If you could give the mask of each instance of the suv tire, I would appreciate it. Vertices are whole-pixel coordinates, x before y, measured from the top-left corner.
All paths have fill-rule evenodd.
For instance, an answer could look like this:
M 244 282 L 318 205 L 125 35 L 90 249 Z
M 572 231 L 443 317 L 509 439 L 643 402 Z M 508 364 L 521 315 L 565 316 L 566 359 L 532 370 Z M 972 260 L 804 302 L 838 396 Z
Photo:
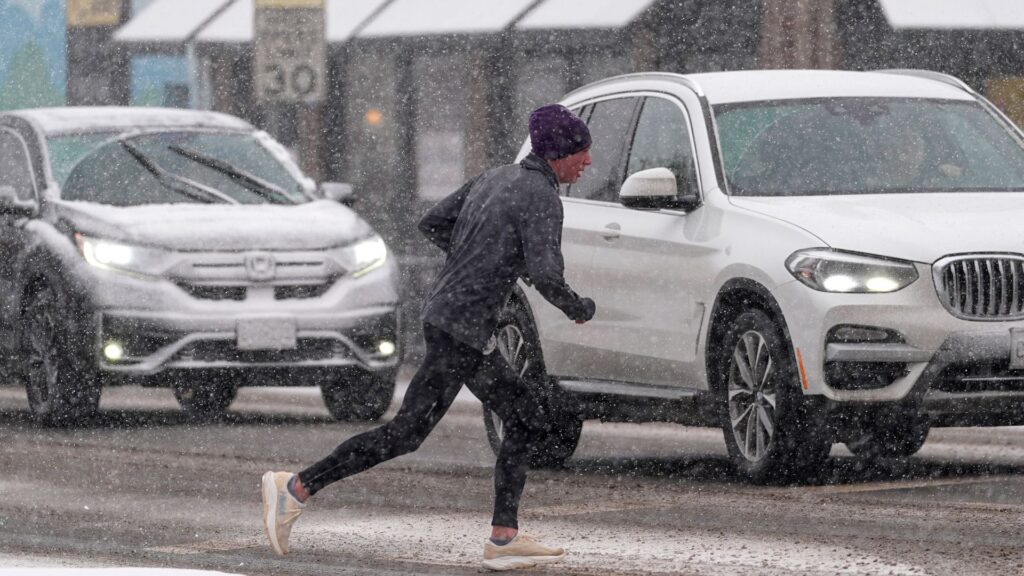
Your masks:
M 96 370 L 85 352 L 70 339 L 81 332 L 69 329 L 62 320 L 71 309 L 61 294 L 49 283 L 38 284 L 27 295 L 22 317 L 24 330 L 21 359 L 17 364 L 20 379 L 24 383 L 31 413 L 38 423 L 51 426 L 72 426 L 96 414 L 99 406 L 101 387 Z
M 815 400 L 802 394 L 789 344 L 778 324 L 766 313 L 758 309 L 748 309 L 734 319 L 722 342 L 723 370 L 716 400 L 720 410 L 721 422 L 729 455 L 737 471 L 756 482 L 799 480 L 816 471 L 828 456 L 832 441 L 821 407 Z
M 496 350 L 520 376 L 522 382 L 526 385 L 542 387 L 539 396 L 547 400 L 551 406 L 554 417 L 549 424 L 548 432 L 540 443 L 530 452 L 530 466 L 534 468 L 546 468 L 561 467 L 576 449 L 582 431 L 582 422 L 574 415 L 560 408 L 554 397 L 555 390 L 554 383 L 546 374 L 535 328 L 527 311 L 521 306 L 512 304 L 506 307 L 501 313 L 495 335 Z M 482 412 L 488 441 L 495 455 L 499 453 L 503 437 L 503 425 L 499 416 L 485 407 Z
M 390 405 L 394 395 L 395 385 L 395 370 L 389 370 L 377 373 L 360 370 L 354 370 L 329 379 L 320 385 L 322 397 L 328 410 L 333 418 L 339 421 L 375 421 L 382 417 Z

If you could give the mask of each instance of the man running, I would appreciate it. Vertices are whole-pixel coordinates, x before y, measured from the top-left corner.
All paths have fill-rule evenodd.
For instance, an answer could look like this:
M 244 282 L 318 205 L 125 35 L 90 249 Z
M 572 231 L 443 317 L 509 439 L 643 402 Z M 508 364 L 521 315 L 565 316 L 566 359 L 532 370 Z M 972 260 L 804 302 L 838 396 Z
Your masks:
M 445 263 L 426 300 L 422 316 L 426 349 L 424 361 L 410 383 L 396 416 L 386 424 L 346 440 L 328 456 L 297 474 L 268 471 L 262 478 L 263 516 L 268 538 L 276 553 L 286 555 L 291 527 L 304 508 L 306 500 L 327 485 L 417 449 L 451 405 L 463 384 L 486 406 L 502 418 L 505 433 L 495 468 L 495 496 L 491 536 L 485 543 L 483 567 L 494 570 L 508 570 L 557 561 L 564 557 L 564 549 L 546 546 L 517 530 L 518 503 L 526 480 L 528 453 L 534 440 L 545 434 L 547 420 L 554 416 L 547 402 L 535 393 L 488 344 L 496 328 L 500 312 L 519 278 L 527 279 L 542 296 L 579 324 L 593 318 L 595 303 L 574 293 L 565 281 L 561 242 L 563 211 L 559 196 L 559 184 L 576 182 L 591 162 L 589 151 L 591 140 L 586 124 L 566 108 L 553 103 L 535 110 L 528 119 L 532 152 L 519 163 L 491 169 L 473 179 L 432 208 L 419 223 L 420 230 L 447 254 Z

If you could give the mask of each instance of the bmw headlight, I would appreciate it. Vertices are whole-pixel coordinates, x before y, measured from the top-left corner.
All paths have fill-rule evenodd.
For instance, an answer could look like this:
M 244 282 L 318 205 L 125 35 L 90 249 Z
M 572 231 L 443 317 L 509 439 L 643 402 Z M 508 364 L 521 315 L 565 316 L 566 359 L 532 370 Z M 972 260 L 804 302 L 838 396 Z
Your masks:
M 854 253 L 818 248 L 797 251 L 787 259 L 786 266 L 796 279 L 813 289 L 824 292 L 861 293 L 886 293 L 898 291 L 914 282 L 919 276 L 914 264 L 910 262 Z
M 383 265 L 387 256 L 387 248 L 383 239 L 375 234 L 369 237 L 360 240 L 345 248 L 350 271 L 354 277 L 359 277 Z
M 95 267 L 147 276 L 158 275 L 166 258 L 166 252 L 162 250 L 137 246 L 75 234 L 75 240 L 80 252 L 87 263 Z

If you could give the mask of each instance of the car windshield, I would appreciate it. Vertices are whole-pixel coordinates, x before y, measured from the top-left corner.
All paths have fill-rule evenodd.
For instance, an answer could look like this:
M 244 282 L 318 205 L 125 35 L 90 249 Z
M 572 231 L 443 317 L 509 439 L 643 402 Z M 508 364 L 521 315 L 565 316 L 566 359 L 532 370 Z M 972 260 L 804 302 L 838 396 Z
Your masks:
M 113 133 L 95 133 L 49 137 L 47 141 L 54 178 L 61 186 L 61 197 L 67 200 L 86 201 L 119 206 L 190 202 L 278 203 L 285 204 L 306 201 L 302 184 L 282 162 L 254 135 L 250 133 L 176 130 L 125 135 L 119 137 Z
M 789 101 L 760 102 L 718 106 L 714 107 L 730 194 L 738 196 L 791 196 L 931 192 L 1024 191 L 1024 149 L 1019 139 L 1008 127 L 975 102 L 939 100 L 876 98 L 842 98 Z

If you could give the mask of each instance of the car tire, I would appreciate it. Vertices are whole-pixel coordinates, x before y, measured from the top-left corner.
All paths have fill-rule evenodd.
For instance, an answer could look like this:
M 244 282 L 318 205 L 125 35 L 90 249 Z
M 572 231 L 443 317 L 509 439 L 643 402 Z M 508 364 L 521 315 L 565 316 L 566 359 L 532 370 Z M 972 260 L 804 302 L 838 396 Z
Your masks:
M 816 473 L 829 454 L 832 438 L 824 417 L 824 411 L 816 398 L 803 396 L 798 381 L 798 375 L 790 346 L 779 325 L 764 310 L 750 309 L 739 314 L 732 322 L 722 342 L 722 379 L 717 388 L 717 402 L 729 457 L 738 472 L 752 481 L 762 483 L 798 481 Z
M 202 379 L 187 382 L 179 381 L 174 383 L 173 388 L 174 395 L 184 413 L 191 418 L 198 421 L 209 421 L 222 418 L 237 395 L 237 385 L 232 379 L 225 377 L 202 377 Z
M 396 371 L 390 370 L 378 373 L 357 370 L 344 373 L 340 376 L 332 378 L 320 385 L 322 397 L 327 408 L 333 418 L 339 421 L 353 422 L 358 421 L 374 421 L 380 419 L 388 409 L 394 396 Z
M 91 418 L 98 412 L 101 388 L 96 368 L 86 345 L 76 339 L 88 340 L 78 331 L 68 328 L 63 320 L 70 309 L 62 294 L 49 283 L 37 284 L 27 296 L 23 311 L 23 331 L 21 360 L 18 364 L 19 378 L 25 385 L 30 411 L 37 422 L 50 426 L 73 426 Z
M 845 442 L 848 449 L 857 457 L 867 460 L 874 460 L 888 458 L 906 458 L 918 452 L 925 442 L 930 431 L 930 424 L 927 417 L 913 413 L 909 413 L 887 415 L 865 425 L 850 439 Z
M 560 468 L 576 449 L 582 430 L 582 421 L 573 414 L 561 408 L 554 398 L 555 389 L 554 384 L 546 375 L 536 331 L 529 315 L 525 309 L 517 305 L 510 305 L 501 313 L 495 335 L 495 352 L 500 353 L 526 384 L 537 386 L 539 396 L 547 400 L 553 415 L 544 439 L 532 448 L 528 462 L 532 468 Z M 499 415 L 485 407 L 482 412 L 488 441 L 495 455 L 499 453 L 503 438 L 503 424 Z

